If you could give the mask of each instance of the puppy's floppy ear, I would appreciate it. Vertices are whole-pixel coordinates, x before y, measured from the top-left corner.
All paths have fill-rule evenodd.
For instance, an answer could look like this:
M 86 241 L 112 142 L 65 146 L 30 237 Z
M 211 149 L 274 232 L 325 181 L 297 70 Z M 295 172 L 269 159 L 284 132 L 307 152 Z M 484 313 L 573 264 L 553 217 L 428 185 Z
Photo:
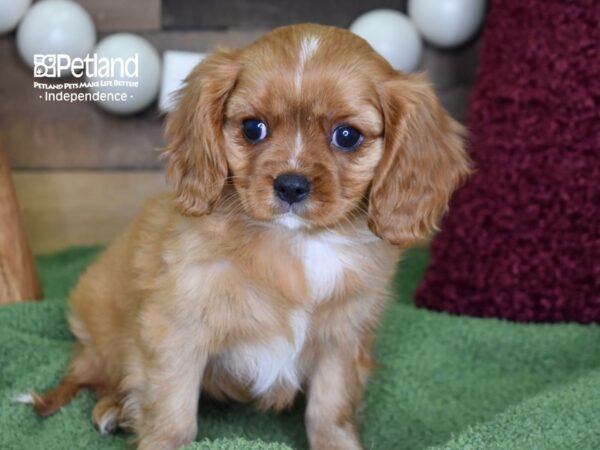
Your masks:
M 425 238 L 436 226 L 437 222 L 445 211 L 450 197 L 463 178 L 470 174 L 469 159 L 464 148 L 464 128 L 452 119 L 439 103 L 431 87 L 421 75 L 409 75 L 397 72 L 392 79 L 382 82 L 378 87 L 385 123 L 384 150 L 381 161 L 376 169 L 369 196 L 369 227 L 379 237 L 395 245 L 406 246 Z
M 228 170 L 224 150 L 223 124 L 226 102 L 235 85 L 240 68 L 238 51 L 219 50 L 201 62 L 190 74 L 185 81 L 185 85 L 179 93 L 176 109 L 168 117 L 166 129 L 167 145 L 163 151 L 163 155 L 168 157 L 167 178 L 174 186 L 178 205 L 181 212 L 188 215 L 201 215 L 209 213 L 222 192 Z

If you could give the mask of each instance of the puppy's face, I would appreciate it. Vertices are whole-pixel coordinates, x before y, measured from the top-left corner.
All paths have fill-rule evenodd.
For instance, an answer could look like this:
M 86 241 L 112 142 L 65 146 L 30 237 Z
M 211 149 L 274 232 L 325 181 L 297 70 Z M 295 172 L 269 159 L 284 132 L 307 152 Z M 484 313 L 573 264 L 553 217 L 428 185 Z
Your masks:
M 248 213 L 260 220 L 274 220 L 285 226 L 332 226 L 358 207 L 366 194 L 383 150 L 384 122 L 375 82 L 360 65 L 360 59 L 351 52 L 370 55 L 371 51 L 363 45 L 349 49 L 328 34 L 312 33 L 300 34 L 293 29 L 251 46 L 243 55 L 243 68 L 227 103 L 224 122 L 225 153 L 232 180 Z
M 175 183 L 182 212 L 192 214 L 207 214 L 219 199 L 226 180 L 233 184 L 246 213 L 257 220 L 275 222 L 287 227 L 331 227 L 354 213 L 368 213 L 370 227 L 376 234 L 392 243 L 403 245 L 422 237 L 432 228 L 461 177 L 468 172 L 468 162 L 462 146 L 461 129 L 440 107 L 428 85 L 419 78 L 396 72 L 360 38 L 345 30 L 314 25 L 300 25 L 275 30 L 242 51 L 218 52 L 199 65 L 189 77 L 177 110 L 170 118 L 167 131 L 170 142 L 165 152 L 170 156 L 169 175 Z

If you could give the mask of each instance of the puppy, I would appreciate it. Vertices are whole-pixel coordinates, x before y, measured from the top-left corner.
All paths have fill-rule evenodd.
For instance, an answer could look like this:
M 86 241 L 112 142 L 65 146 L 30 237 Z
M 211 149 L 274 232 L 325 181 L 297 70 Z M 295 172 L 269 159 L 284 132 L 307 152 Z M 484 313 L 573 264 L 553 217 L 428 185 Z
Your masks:
M 83 387 L 94 390 L 98 398 L 91 417 L 102 433 L 124 428 L 137 434 L 138 449 L 176 449 L 196 438 L 199 392 L 215 398 L 251 402 L 262 409 L 281 409 L 291 405 L 299 390 L 307 394 L 306 424 L 311 449 L 361 449 L 354 418 L 372 363 L 370 353 L 374 328 L 388 298 L 388 289 L 402 249 L 426 237 L 446 208 L 451 194 L 470 170 L 460 127 L 441 107 L 424 77 L 397 72 L 364 41 L 348 31 L 319 25 L 300 25 L 276 29 L 243 50 L 221 50 L 204 60 L 190 74 L 166 126 L 168 174 L 176 192 L 150 200 L 133 224 L 86 271 L 71 295 L 69 324 L 78 342 L 74 357 L 62 382 L 54 391 L 30 397 L 36 411 L 44 416 L 54 413 Z

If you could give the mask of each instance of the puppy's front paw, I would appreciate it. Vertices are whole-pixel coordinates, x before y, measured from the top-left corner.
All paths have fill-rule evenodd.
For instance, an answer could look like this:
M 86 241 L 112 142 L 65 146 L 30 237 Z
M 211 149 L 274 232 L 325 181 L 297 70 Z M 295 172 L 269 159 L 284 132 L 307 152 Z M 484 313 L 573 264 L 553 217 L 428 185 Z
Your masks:
M 120 420 L 122 413 L 122 406 L 117 399 L 112 396 L 106 396 L 99 399 L 94 407 L 92 414 L 92 420 L 101 434 L 111 434 L 116 432 L 120 427 Z
M 350 427 L 347 428 L 335 425 L 328 427 L 324 427 L 317 431 L 309 435 L 311 446 L 310 445 L 311 450 L 362 450 L 363 448 L 359 441 L 355 431 Z
M 162 420 L 158 417 L 154 420 L 145 422 L 142 426 L 139 432 L 138 450 L 175 450 L 194 441 L 197 434 L 197 427 L 196 416 L 189 420 L 179 417 L 179 421 Z
M 172 432 L 159 435 L 148 435 L 140 438 L 137 450 L 176 450 L 183 446 L 193 442 L 196 436 L 196 429 L 178 434 Z

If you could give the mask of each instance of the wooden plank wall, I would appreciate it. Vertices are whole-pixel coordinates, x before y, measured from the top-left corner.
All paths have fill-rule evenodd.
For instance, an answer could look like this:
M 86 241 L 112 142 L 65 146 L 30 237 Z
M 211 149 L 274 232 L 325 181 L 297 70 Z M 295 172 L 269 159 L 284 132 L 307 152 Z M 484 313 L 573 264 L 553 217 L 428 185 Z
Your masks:
M 107 242 L 132 215 L 146 197 L 165 188 L 161 172 L 163 163 L 157 159 L 157 150 L 163 146 L 162 135 L 163 119 L 154 106 L 136 116 L 122 117 L 107 114 L 89 103 L 49 103 L 42 101 L 34 88 L 31 72 L 18 58 L 13 34 L 0 37 L 0 142 L 11 164 L 26 226 L 35 252 L 50 251 L 71 244 Z M 405 9 L 405 0 L 310 0 L 299 2 L 288 0 L 127 0 L 77 0 L 92 14 L 100 37 L 119 31 L 135 32 L 146 38 L 161 52 L 169 49 L 209 52 L 218 45 L 245 46 L 267 30 L 279 25 L 308 21 L 346 26 L 360 13 L 381 7 Z M 444 52 L 426 45 L 422 68 L 434 83 L 444 105 L 459 120 L 465 121 L 468 95 L 472 86 L 478 57 L 478 40 L 474 41 L 458 49 Z
M 327 0 L 305 0 L 301 1 L 285 0 L 281 1 L 273 0 L 242 0 L 226 2 L 222 0 L 163 0 L 163 28 L 168 29 L 185 29 L 208 28 L 219 29 L 240 28 L 244 29 L 261 28 L 268 28 L 296 23 L 311 22 L 346 27 L 358 16 L 373 9 L 387 8 L 399 10 L 406 10 L 407 0 L 339 0 L 335 1 Z
M 73 245 L 90 245 L 108 242 L 131 221 L 145 200 L 160 192 L 164 192 L 167 188 L 162 172 L 158 171 L 124 171 L 120 170 L 100 171 L 78 170 L 58 170 L 42 171 L 18 170 L 13 172 L 13 179 L 20 203 L 22 216 L 32 249 L 36 253 L 47 253 Z

